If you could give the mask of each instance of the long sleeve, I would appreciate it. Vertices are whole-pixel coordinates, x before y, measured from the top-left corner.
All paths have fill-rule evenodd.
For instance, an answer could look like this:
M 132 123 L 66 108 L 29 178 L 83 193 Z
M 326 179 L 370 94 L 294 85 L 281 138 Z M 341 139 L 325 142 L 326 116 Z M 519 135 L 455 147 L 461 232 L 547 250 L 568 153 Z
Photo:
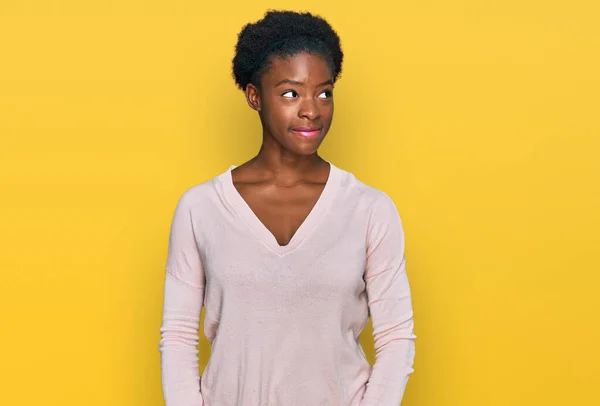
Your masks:
M 372 320 L 376 357 L 361 406 L 397 406 L 401 403 L 409 376 L 413 371 L 415 352 L 415 340 L 411 294 L 406 270 L 405 243 L 404 233 L 400 216 L 395 205 L 390 197 L 382 192 L 382 196 L 375 204 L 369 220 L 368 242 L 365 278 L 369 309 Z
M 200 380 L 197 350 L 200 316 L 204 295 L 204 274 L 195 236 L 190 209 L 189 194 L 184 193 L 178 202 L 172 222 L 170 232 L 164 291 L 164 301 L 160 343 L 162 383 L 166 406 L 201 406 L 203 401 L 200 389 Z

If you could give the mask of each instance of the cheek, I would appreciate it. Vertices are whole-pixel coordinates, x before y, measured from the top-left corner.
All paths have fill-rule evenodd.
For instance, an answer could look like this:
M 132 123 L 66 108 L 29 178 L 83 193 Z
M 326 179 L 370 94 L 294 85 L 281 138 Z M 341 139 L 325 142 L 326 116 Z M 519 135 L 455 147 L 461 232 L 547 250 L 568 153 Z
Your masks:
M 264 115 L 270 128 L 276 129 L 275 128 L 279 129 L 283 128 L 287 129 L 293 120 L 295 116 L 295 108 L 291 105 L 287 106 L 281 103 L 279 104 L 270 104 L 265 107 L 264 111 Z
M 331 123 L 333 118 L 334 109 L 333 104 L 334 103 L 330 103 L 322 106 L 321 111 L 321 119 L 324 125 L 326 125 L 328 128 Z
M 332 119 L 334 111 L 334 103 L 332 102 L 324 106 L 322 110 L 322 114 L 327 116 L 329 119 L 330 120 Z

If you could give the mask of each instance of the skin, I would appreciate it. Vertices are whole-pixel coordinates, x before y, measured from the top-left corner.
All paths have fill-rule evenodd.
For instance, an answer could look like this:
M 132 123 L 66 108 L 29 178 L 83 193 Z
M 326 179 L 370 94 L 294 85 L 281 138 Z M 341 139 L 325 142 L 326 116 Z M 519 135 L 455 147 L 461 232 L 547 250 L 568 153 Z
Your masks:
M 259 113 L 263 131 L 262 144 L 257 155 L 232 171 L 234 186 L 258 218 L 273 235 L 281 247 L 288 244 L 321 195 L 329 174 L 329 164 L 319 156 L 317 150 L 327 134 L 332 122 L 334 108 L 333 99 L 333 77 L 329 66 L 322 56 L 306 53 L 302 53 L 289 58 L 274 58 L 268 71 L 261 76 L 260 87 L 250 84 L 246 87 L 246 98 L 250 107 Z M 305 138 L 291 130 L 299 127 L 321 127 L 320 133 L 316 137 Z

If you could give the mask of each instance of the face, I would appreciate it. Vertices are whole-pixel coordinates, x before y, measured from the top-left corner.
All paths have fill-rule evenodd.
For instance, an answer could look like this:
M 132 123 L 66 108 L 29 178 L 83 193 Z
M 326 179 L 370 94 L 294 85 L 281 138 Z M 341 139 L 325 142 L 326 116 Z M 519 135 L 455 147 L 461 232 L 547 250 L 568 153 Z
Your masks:
M 263 126 L 263 143 L 267 147 L 274 146 L 297 155 L 309 155 L 315 153 L 328 132 L 332 121 L 334 108 L 333 97 L 333 77 L 329 66 L 323 57 L 306 52 L 286 59 L 276 58 L 267 72 L 263 74 L 259 89 L 250 83 L 246 89 L 246 95 L 249 105 L 259 112 Z

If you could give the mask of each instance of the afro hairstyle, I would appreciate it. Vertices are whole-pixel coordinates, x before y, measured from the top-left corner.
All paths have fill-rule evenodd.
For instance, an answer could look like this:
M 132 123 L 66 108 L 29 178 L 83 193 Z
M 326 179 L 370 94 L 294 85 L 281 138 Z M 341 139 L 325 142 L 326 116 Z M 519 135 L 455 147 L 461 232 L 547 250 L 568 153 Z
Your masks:
M 233 76 L 238 87 L 244 91 L 249 83 L 259 87 L 261 77 L 271 65 L 274 57 L 286 58 L 305 52 L 320 55 L 326 60 L 331 69 L 334 83 L 338 78 L 342 68 L 343 54 L 340 43 L 340 38 L 327 21 L 321 17 L 307 12 L 301 12 L 269 10 L 262 19 L 254 23 L 247 23 L 239 33 L 232 64 Z

